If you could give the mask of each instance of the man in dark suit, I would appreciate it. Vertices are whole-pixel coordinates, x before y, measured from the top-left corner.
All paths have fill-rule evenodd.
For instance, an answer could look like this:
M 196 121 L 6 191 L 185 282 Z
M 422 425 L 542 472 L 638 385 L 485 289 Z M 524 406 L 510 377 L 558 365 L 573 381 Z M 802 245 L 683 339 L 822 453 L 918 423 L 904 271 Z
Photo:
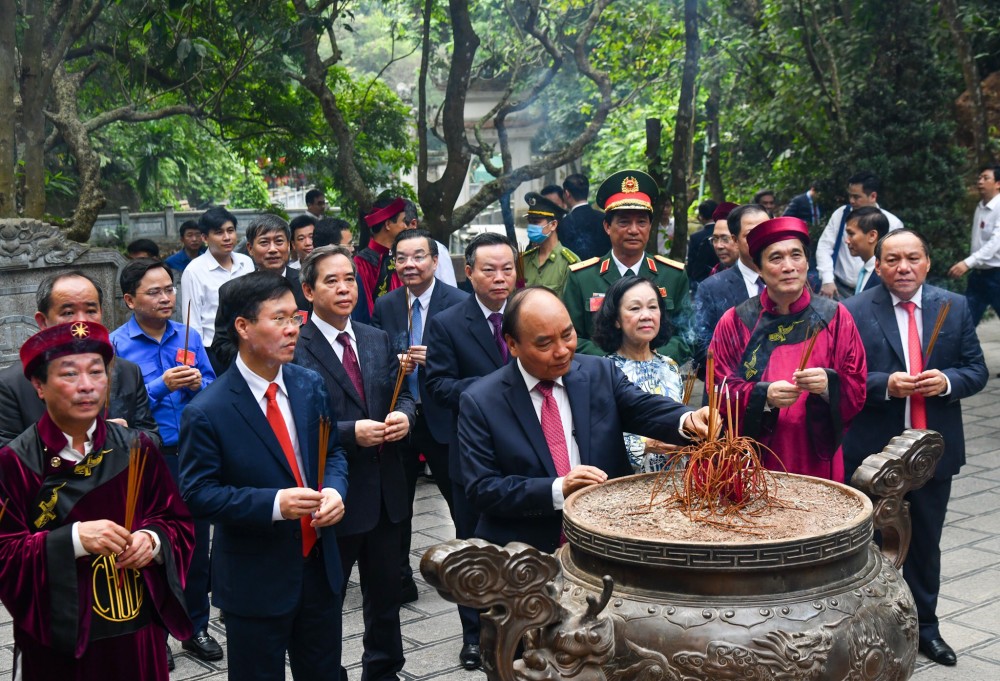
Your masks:
M 928 428 L 942 433 L 946 449 L 931 481 L 908 495 L 913 533 L 903 572 L 917 605 L 920 651 L 937 663 L 955 665 L 956 655 L 940 634 L 936 609 L 940 580 L 940 542 L 953 478 L 965 462 L 965 445 L 960 400 L 981 391 L 989 377 L 966 298 L 924 283 L 930 265 L 929 248 L 925 238 L 910 230 L 900 229 L 882 238 L 876 250 L 877 268 L 882 284 L 843 301 L 854 318 L 867 355 L 868 373 L 865 406 L 852 423 L 842 443 L 847 481 L 866 456 L 880 451 L 889 440 L 907 428 Z M 929 357 L 923 357 L 941 307 L 949 301 L 952 305 Z
M 702 224 L 702 229 L 689 233 L 689 239 L 686 260 L 686 270 L 693 295 L 700 283 L 710 276 L 711 270 L 719 263 L 718 258 L 709 240 L 713 232 L 714 223 L 717 221 L 712 217 L 719 205 L 716 201 L 709 199 L 698 204 L 696 217 L 697 221 Z M 734 208 L 735 204 L 729 204 L 730 211 Z
M 706 353 L 717 323 L 727 310 L 747 300 L 753 295 L 758 295 L 763 287 L 763 283 L 758 284 L 759 274 L 750 254 L 746 236 L 758 225 L 770 218 L 764 208 L 756 204 L 746 204 L 735 208 L 729 213 L 725 222 L 727 233 L 736 243 L 739 255 L 734 265 L 702 282 L 694 297 L 695 341 L 694 359 L 699 378 L 704 379 Z
M 305 294 L 313 305 L 312 319 L 302 328 L 294 362 L 319 373 L 327 386 L 336 415 L 339 438 L 347 451 L 348 471 L 352 494 L 346 500 L 345 520 L 336 527 L 345 584 L 356 562 L 359 566 L 365 624 L 362 678 L 368 681 L 395 680 L 404 663 L 399 617 L 400 599 L 399 571 L 402 523 L 408 516 L 406 482 L 398 442 L 408 434 L 415 415 L 413 401 L 404 386 L 392 405 L 400 365 L 385 332 L 360 323 L 352 323 L 351 314 L 358 301 L 355 263 L 344 246 L 329 246 L 313 249 L 301 267 Z
M 592 207 L 588 202 L 589 192 L 589 179 L 581 174 L 571 174 L 563 182 L 564 198 L 569 211 L 560 223 L 559 237 L 562 245 L 574 253 L 582 260 L 603 255 L 611 250 L 611 241 L 604 228 L 604 213 Z
M 500 545 L 519 540 L 551 554 L 559 546 L 563 500 L 578 489 L 632 473 L 621 432 L 634 432 L 669 443 L 683 444 L 690 435 L 706 436 L 708 408 L 693 412 L 668 397 L 646 393 L 631 383 L 611 361 L 584 355 L 575 358 L 576 333 L 563 302 L 544 287 L 529 287 L 518 292 L 509 302 L 503 332 L 515 360 L 477 382 L 462 394 L 459 421 L 459 453 L 468 496 L 480 514 L 474 535 Z
M 796 217 L 802 220 L 812 227 L 816 227 L 820 226 L 821 213 L 818 202 L 819 196 L 819 192 L 817 188 L 817 182 L 812 182 L 806 192 L 802 194 L 794 196 L 789 202 L 785 209 L 783 216 L 787 216 Z
M 288 281 L 273 272 L 254 272 L 237 279 L 219 301 L 232 321 L 227 332 L 235 337 L 239 353 L 233 367 L 195 397 L 183 412 L 180 445 L 181 492 L 193 515 L 215 523 L 212 557 L 212 594 L 214 604 L 224 612 L 227 626 L 229 680 L 284 681 L 286 651 L 294 679 L 340 679 L 342 589 L 345 580 L 332 526 L 343 518 L 347 484 L 347 463 L 335 429 L 330 433 L 321 483 L 319 466 L 320 418 L 334 418 L 323 379 L 313 371 L 290 364 L 298 340 L 300 319 Z
M 849 214 L 845 227 L 845 243 L 852 256 L 860 258 L 863 264 L 858 276 L 855 289 L 855 295 L 869 289 L 874 288 L 880 284 L 881 280 L 876 270 L 875 248 L 881 238 L 888 234 L 890 225 L 889 221 L 881 211 L 874 207 L 868 206 L 854 210 Z
M 509 356 L 502 334 L 502 320 L 507 300 L 515 286 L 515 248 L 504 236 L 494 233 L 483 233 L 475 237 L 465 249 L 466 273 L 475 293 L 466 300 L 439 313 L 430 320 L 423 340 L 427 346 L 427 389 L 439 406 L 451 412 L 449 443 L 449 471 L 452 487 L 452 510 L 458 539 L 472 538 L 477 521 L 476 512 L 469 504 L 460 472 L 457 451 L 457 421 L 460 395 L 481 377 L 505 365 Z M 477 669 L 480 665 L 478 613 L 474 609 L 458 606 L 463 628 L 463 647 L 459 657 L 465 669 Z
M 409 355 L 410 371 L 407 377 L 409 391 L 416 404 L 416 418 L 409 442 L 403 451 L 403 464 L 406 475 L 410 512 L 403 524 L 401 535 L 401 597 L 403 603 L 414 602 L 418 596 L 409 559 L 411 543 L 411 519 L 417 479 L 422 467 L 419 457 L 421 453 L 429 466 L 439 491 L 451 510 L 452 506 L 451 478 L 448 472 L 448 445 L 451 435 L 452 418 L 450 410 L 441 407 L 430 396 L 426 383 L 426 365 L 427 347 L 422 337 L 429 321 L 440 312 L 467 299 L 467 294 L 436 279 L 439 248 L 429 231 L 411 228 L 398 234 L 392 248 L 396 261 L 396 270 L 404 286 L 376 299 L 372 324 L 386 332 L 395 353 Z
M 34 316 L 40 330 L 63 323 L 79 321 L 102 323 L 103 293 L 96 281 L 80 270 L 67 270 L 46 277 L 41 283 L 36 293 L 37 310 Z M 141 371 L 137 365 L 122 358 L 114 358 L 110 368 L 110 395 L 107 405 L 107 418 L 115 423 L 146 432 L 158 447 L 162 444 L 157 424 L 152 414 Z M 5 445 L 37 422 L 46 411 L 45 405 L 30 382 L 24 376 L 19 365 L 15 364 L 0 371 L 0 446 Z

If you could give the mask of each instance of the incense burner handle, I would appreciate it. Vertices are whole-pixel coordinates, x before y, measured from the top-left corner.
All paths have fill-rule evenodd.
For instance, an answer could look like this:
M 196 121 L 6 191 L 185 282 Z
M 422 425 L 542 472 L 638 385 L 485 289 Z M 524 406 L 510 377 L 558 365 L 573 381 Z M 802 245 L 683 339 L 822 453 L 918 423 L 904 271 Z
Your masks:
M 872 497 L 874 502 L 873 522 L 875 529 L 882 532 L 882 551 L 897 569 L 901 569 L 908 551 L 912 532 L 909 508 L 910 504 L 903 497 L 910 491 L 921 487 L 932 478 L 944 451 L 944 439 L 939 433 L 929 430 L 908 429 L 891 440 L 881 452 L 868 456 L 854 473 L 850 481 L 852 485 Z

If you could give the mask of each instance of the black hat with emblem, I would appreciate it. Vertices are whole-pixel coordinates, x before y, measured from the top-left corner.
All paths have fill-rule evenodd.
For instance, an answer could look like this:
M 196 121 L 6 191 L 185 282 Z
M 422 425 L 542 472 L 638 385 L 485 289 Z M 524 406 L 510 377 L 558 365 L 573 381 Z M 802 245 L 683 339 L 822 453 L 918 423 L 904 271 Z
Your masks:
M 525 195 L 525 199 L 528 206 L 527 214 L 530 220 L 531 216 L 543 217 L 549 220 L 562 220 L 566 213 L 564 209 L 549 199 L 536 192 L 530 192 Z
M 641 170 L 623 170 L 613 174 L 603 181 L 596 195 L 596 203 L 607 213 L 617 210 L 642 210 L 652 213 L 653 207 L 657 200 L 659 192 L 658 186 L 651 176 Z

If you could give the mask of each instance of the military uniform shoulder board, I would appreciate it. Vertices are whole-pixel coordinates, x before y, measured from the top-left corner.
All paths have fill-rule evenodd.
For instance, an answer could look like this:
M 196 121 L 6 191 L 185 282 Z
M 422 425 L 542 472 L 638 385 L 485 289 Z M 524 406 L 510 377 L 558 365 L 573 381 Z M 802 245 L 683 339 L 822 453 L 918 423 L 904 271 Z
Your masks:
M 524 254 L 525 255 L 536 252 L 540 246 L 536 246 L 525 249 L 521 254 L 523 258 Z
M 679 270 L 684 270 L 684 263 L 676 260 L 671 259 L 661 255 L 655 255 L 654 259 L 664 264 Z
M 589 259 L 579 262 L 570 265 L 569 269 L 574 272 L 584 269 L 595 264 L 600 261 L 600 258 L 595 256 Z
M 562 256 L 572 265 L 578 263 L 580 259 L 575 253 L 566 247 L 562 247 L 561 252 Z
M 600 273 L 600 274 L 604 274 L 608 271 L 610 263 L 610 259 L 606 259 L 601 262 Z
M 648 267 L 651 272 L 655 274 L 657 270 L 655 262 L 651 257 L 647 257 L 646 262 Z

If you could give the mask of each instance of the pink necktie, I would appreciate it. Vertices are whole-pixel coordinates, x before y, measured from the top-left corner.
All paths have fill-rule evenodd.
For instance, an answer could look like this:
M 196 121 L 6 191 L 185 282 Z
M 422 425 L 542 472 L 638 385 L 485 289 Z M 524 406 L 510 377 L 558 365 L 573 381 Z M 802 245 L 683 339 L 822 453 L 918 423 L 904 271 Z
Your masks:
M 557 402 L 552 394 L 554 385 L 554 381 L 540 381 L 535 387 L 543 397 L 543 402 L 541 412 L 541 427 L 552 457 L 557 477 L 564 477 L 571 469 L 563 424 Z
M 265 396 L 267 400 L 266 409 L 266 417 L 281 447 L 290 467 L 298 487 L 304 487 L 303 479 L 296 459 L 286 423 L 278 405 L 276 397 L 278 387 L 277 383 L 271 383 L 266 390 Z M 303 555 L 308 556 L 317 540 L 316 530 L 311 525 L 311 518 L 308 514 L 300 518 L 302 533 Z
M 911 301 L 899 302 L 899 305 L 908 312 L 908 336 L 907 340 L 909 359 L 909 373 L 913 376 L 919 375 L 923 370 L 923 362 L 922 351 L 915 314 L 916 305 Z M 910 396 L 910 419 L 912 428 L 921 429 L 927 428 L 925 396 L 915 393 Z

